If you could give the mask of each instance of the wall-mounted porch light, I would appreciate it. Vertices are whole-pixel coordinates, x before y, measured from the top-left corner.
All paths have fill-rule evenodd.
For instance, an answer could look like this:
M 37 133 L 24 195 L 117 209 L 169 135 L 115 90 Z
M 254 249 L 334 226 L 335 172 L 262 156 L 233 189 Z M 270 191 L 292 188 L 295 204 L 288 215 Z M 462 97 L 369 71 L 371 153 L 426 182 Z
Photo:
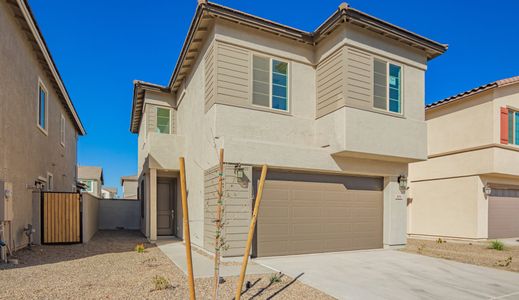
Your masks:
M 398 181 L 400 189 L 403 191 L 408 189 L 408 180 L 406 176 L 405 175 L 401 175 L 398 177 Z
M 491 187 L 487 185 L 488 186 L 484 186 L 483 188 L 483 192 L 485 196 L 486 197 L 490 196 L 492 192 L 492 191 Z
M 236 165 L 235 166 L 235 171 L 234 169 L 237 178 L 239 179 L 237 180 L 243 180 L 245 176 L 244 172 L 244 168 L 240 165 L 242 164 L 238 164 Z

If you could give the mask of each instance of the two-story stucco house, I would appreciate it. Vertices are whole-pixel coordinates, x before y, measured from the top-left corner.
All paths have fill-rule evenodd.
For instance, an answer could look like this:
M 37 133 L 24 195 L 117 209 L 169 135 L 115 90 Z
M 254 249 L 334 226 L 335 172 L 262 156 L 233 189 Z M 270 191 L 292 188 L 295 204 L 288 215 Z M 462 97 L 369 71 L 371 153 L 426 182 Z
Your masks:
M 6 239 L 13 248 L 18 249 L 27 245 L 28 241 L 22 229 L 29 224 L 37 226 L 33 218 L 39 208 L 33 209 L 33 199 L 38 199 L 40 190 L 72 192 L 76 190 L 77 170 L 77 136 L 84 135 L 85 131 L 28 5 L 26 0 L 0 1 L 0 181 L 6 182 L 11 190 L 13 211 L 10 230 L 7 224 L 4 233 L 12 232 L 12 236 Z
M 428 160 L 411 164 L 410 169 L 411 191 L 412 202 L 409 207 L 409 232 L 411 236 L 434 237 L 444 237 L 480 240 L 485 239 L 519 237 L 519 76 L 493 82 L 428 105 L 426 109 L 426 119 L 428 131 Z
M 151 241 L 165 235 L 182 237 L 182 216 L 179 198 L 178 157 L 185 156 L 192 243 L 214 252 L 214 213 L 218 157 L 217 148 L 225 149 L 224 216 L 225 228 L 223 234 L 228 248 L 224 255 L 243 255 L 260 165 L 267 164 L 269 169 L 258 221 L 252 256 L 264 256 L 376 248 L 404 244 L 406 240 L 406 191 L 399 186 L 405 184 L 409 163 L 427 159 L 426 124 L 424 118 L 424 80 L 428 61 L 446 51 L 446 46 L 388 23 L 343 4 L 313 32 L 307 32 L 216 4 L 200 1 L 174 72 L 167 86 L 135 81 L 130 132 L 138 133 L 139 195 L 143 202 L 142 230 Z

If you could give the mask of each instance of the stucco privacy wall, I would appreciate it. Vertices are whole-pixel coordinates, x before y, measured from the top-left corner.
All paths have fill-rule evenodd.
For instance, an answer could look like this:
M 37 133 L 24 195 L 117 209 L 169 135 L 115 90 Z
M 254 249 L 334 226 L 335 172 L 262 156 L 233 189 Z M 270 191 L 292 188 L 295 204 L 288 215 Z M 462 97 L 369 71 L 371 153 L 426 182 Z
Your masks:
M 140 201 L 135 200 L 113 199 L 101 199 L 99 202 L 99 230 L 115 230 L 119 229 L 134 230 L 140 230 Z
M 95 197 L 88 193 L 82 193 L 81 197 L 82 217 L 82 235 L 83 243 L 88 243 L 98 230 L 99 226 L 100 204 L 100 199 Z
M 223 256 L 238 256 L 243 255 L 245 248 L 250 221 L 252 213 L 252 166 L 242 166 L 245 175 L 243 179 L 238 179 L 235 170 L 236 164 L 224 164 L 224 170 L 223 193 L 223 217 L 224 227 L 222 235 L 225 245 L 222 252 Z M 215 239 L 216 229 L 214 221 L 216 217 L 217 196 L 218 174 L 218 166 L 205 171 L 204 232 L 204 248 L 211 252 L 215 252 Z
M 75 185 L 76 175 L 76 154 L 77 132 L 55 90 L 47 73 L 43 71 L 25 34 L 17 23 L 6 1 L 0 1 L 0 81 L 3 85 L 0 89 L 0 180 L 5 180 L 13 183 L 13 200 L 14 206 L 13 237 L 16 249 L 26 246 L 27 239 L 23 232 L 23 227 L 32 222 L 32 205 L 33 191 L 27 187 L 33 187 L 35 180 L 39 177 L 46 178 L 48 172 L 52 174 L 54 179 L 54 190 L 70 192 Z M 48 92 L 48 135 L 44 134 L 36 125 L 38 90 L 38 80 L 42 81 Z M 65 118 L 65 147 L 60 145 L 60 123 L 61 113 Z

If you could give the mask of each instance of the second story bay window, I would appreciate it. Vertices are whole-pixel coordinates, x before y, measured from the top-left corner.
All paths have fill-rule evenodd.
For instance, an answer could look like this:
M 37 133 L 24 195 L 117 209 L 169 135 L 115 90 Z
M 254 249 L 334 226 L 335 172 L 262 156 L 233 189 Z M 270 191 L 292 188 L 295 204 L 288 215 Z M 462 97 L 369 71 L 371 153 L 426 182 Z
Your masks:
M 374 85 L 374 94 L 373 105 L 375 108 L 384 110 L 395 113 L 402 113 L 402 70 L 401 66 L 389 63 L 380 59 L 374 59 L 374 67 L 373 71 Z
M 253 70 L 252 79 L 253 83 L 252 94 L 252 104 L 282 111 L 288 111 L 289 104 L 288 101 L 288 81 L 289 83 L 288 63 L 286 62 L 263 56 L 253 55 Z

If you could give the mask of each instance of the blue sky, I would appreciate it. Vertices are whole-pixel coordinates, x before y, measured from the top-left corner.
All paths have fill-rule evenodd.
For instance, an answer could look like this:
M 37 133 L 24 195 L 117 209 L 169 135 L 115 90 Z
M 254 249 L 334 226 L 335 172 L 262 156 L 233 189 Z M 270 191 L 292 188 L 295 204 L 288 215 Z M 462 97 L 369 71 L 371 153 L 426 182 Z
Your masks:
M 105 185 L 119 187 L 119 176 L 134 174 L 137 170 L 137 136 L 129 132 L 133 80 L 138 79 L 161 84 L 168 83 L 197 4 L 197 0 L 150 0 L 146 1 L 128 0 L 92 0 L 88 1 L 72 0 L 29 0 L 30 4 L 60 72 L 88 133 L 79 140 L 78 160 L 81 165 L 95 165 L 104 167 Z M 519 28 L 517 24 L 519 1 L 513 0 L 489 1 L 477 0 L 473 1 L 359 0 L 349 0 L 349 4 L 353 7 L 392 23 L 440 42 L 450 44 L 447 53 L 431 61 L 426 77 L 426 102 L 431 102 L 494 80 L 519 75 Z M 251 1 L 241 0 L 220 0 L 216 2 L 298 28 L 310 31 L 314 29 L 333 13 L 341 1 L 322 0 L 318 1 L 274 0 Z

